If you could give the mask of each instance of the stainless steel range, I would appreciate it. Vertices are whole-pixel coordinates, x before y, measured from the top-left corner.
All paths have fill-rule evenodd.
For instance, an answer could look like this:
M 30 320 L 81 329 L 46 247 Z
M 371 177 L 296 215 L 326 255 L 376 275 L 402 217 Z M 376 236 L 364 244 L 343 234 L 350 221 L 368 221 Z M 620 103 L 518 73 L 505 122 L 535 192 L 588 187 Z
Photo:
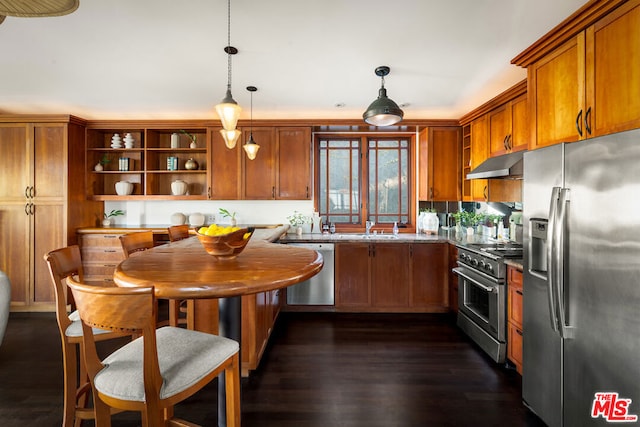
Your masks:
M 486 243 L 488 244 L 470 244 L 458 245 L 458 266 L 452 270 L 459 276 L 458 295 L 458 312 L 457 325 L 469 336 L 487 353 L 498 363 L 503 363 L 506 358 L 506 315 L 507 293 L 505 284 L 506 278 L 506 266 L 503 258 L 521 258 L 523 253 L 521 244 Z

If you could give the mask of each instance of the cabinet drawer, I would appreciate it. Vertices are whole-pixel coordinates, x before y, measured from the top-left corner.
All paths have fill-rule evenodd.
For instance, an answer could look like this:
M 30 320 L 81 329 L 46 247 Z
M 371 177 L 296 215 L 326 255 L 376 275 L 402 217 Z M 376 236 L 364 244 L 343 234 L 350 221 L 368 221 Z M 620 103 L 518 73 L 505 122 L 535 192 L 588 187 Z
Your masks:
M 124 260 L 125 258 L 123 251 L 121 247 L 81 247 L 81 255 L 84 263 L 93 262 L 105 262 L 118 263 Z
M 508 346 L 507 353 L 508 359 L 512 361 L 515 365 L 518 372 L 522 375 L 523 349 L 523 331 L 512 323 L 508 323 Z
M 94 277 L 98 276 L 103 277 L 111 277 L 112 279 L 116 267 L 118 263 L 83 263 L 85 277 Z
M 119 238 L 120 234 L 115 233 L 111 234 L 81 234 L 79 237 L 80 247 L 116 247 L 120 248 L 121 246 Z
M 508 290 L 508 321 L 513 323 L 522 328 L 523 316 L 523 299 L 522 288 L 511 286 L 510 283 Z

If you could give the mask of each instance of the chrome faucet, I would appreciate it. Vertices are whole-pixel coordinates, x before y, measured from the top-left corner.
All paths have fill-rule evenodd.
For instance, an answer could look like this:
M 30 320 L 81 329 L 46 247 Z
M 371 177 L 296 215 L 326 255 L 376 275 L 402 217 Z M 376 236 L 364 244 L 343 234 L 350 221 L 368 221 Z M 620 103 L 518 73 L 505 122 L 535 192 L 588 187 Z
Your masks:
M 370 233 L 371 228 L 375 225 L 375 222 L 373 221 L 366 221 L 365 226 L 366 224 L 366 235 L 369 235 Z

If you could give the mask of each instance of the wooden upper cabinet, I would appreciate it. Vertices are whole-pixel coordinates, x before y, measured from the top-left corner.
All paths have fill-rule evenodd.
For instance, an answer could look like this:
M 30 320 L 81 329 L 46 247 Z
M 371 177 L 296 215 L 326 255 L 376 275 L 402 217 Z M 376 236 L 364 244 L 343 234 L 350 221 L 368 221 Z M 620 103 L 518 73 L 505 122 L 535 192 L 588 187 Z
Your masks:
M 588 136 L 598 136 L 640 127 L 640 1 L 630 1 L 586 30 L 586 82 L 585 127 L 589 124 L 590 130 L 586 128 Z
M 307 127 L 285 127 L 279 128 L 269 127 L 253 128 L 254 139 L 261 147 L 255 160 L 250 160 L 243 155 L 243 168 L 244 172 L 242 198 L 256 200 L 265 199 L 269 200 L 274 199 L 298 200 L 311 199 L 311 130 Z M 248 132 L 248 128 L 243 131 Z
M 581 33 L 551 54 L 534 64 L 528 71 L 530 92 L 531 96 L 530 105 L 532 128 L 531 149 L 560 143 L 578 141 L 581 137 L 579 131 L 582 127 L 582 106 L 584 102 L 583 80 L 579 75 L 584 75 L 584 34 Z
M 429 127 L 422 130 L 419 135 L 419 171 L 418 176 L 419 200 L 438 201 L 448 201 L 459 200 L 461 196 L 460 152 L 461 146 L 461 128 L 457 126 L 451 127 Z
M 528 108 L 526 95 L 522 95 L 500 106 L 488 113 L 489 141 L 489 156 L 492 157 L 516 151 L 524 150 L 528 147 L 529 135 Z
M 275 129 L 271 127 L 254 127 L 252 131 L 254 139 L 260 148 L 255 159 L 251 161 L 244 153 L 242 156 L 243 169 L 242 194 L 242 198 L 256 200 L 271 199 L 275 199 L 276 148 Z M 250 128 L 244 128 L 242 137 L 244 141 L 249 138 Z
M 241 156 L 245 152 L 241 147 L 243 143 L 239 140 L 233 149 L 227 148 L 223 139 L 218 129 L 209 129 L 211 144 L 211 160 L 209 161 L 211 178 L 209 193 L 210 199 L 221 200 L 239 200 L 241 197 Z
M 471 122 L 471 170 L 475 169 L 479 165 L 488 158 L 488 119 L 486 114 Z M 471 182 L 471 199 L 475 201 L 488 201 L 488 179 L 473 179 Z
M 278 148 L 277 153 L 278 165 L 277 172 L 276 199 L 285 200 L 307 200 L 312 198 L 311 185 L 311 178 L 312 174 L 311 163 L 311 129 L 308 127 L 285 127 L 276 129 Z
M 557 28 L 511 62 L 528 68 L 531 126 L 531 142 L 529 148 L 533 149 L 563 142 L 571 142 L 640 127 L 640 35 L 640 0 L 631 0 L 627 2 L 613 1 L 594 1 L 589 3 L 562 27 Z M 548 40 L 554 38 L 562 40 L 557 33 L 568 33 L 575 29 L 576 35 L 549 50 Z M 578 27 L 583 22 L 593 23 L 586 27 Z

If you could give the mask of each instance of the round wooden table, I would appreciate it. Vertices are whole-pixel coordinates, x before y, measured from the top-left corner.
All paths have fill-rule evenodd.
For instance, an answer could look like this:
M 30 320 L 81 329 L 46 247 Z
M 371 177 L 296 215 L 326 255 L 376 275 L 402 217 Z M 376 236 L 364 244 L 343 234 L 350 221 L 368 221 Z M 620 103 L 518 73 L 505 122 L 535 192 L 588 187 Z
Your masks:
M 155 247 L 125 260 L 118 265 L 114 274 L 114 281 L 118 286 L 129 287 L 154 286 L 156 297 L 166 299 L 219 299 L 219 333 L 241 343 L 241 296 L 283 288 L 298 283 L 315 275 L 323 268 L 323 256 L 314 250 L 257 240 L 249 242 L 246 248 L 233 260 L 219 260 L 208 254 L 195 236 L 187 239 Z M 226 426 L 226 414 L 224 380 L 224 373 L 219 379 L 218 396 L 218 426 Z

